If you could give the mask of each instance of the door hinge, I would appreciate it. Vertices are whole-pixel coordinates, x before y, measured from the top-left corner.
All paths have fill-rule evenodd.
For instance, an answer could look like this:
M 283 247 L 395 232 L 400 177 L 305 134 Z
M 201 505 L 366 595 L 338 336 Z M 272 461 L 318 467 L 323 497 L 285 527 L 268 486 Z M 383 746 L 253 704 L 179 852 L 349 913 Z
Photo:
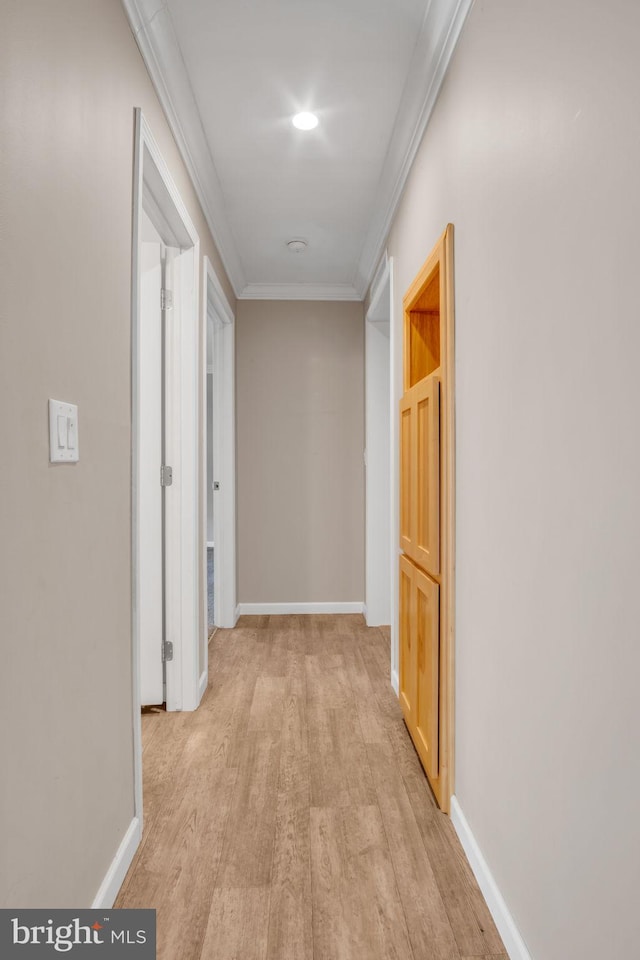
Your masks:
M 173 661 L 173 642 L 164 640 L 162 644 L 162 661 L 164 662 Z
M 171 310 L 173 306 L 173 293 L 170 289 L 161 288 L 161 310 L 166 311 Z
M 172 472 L 172 467 L 164 464 L 161 468 L 161 486 L 166 487 L 171 486 L 173 481 Z

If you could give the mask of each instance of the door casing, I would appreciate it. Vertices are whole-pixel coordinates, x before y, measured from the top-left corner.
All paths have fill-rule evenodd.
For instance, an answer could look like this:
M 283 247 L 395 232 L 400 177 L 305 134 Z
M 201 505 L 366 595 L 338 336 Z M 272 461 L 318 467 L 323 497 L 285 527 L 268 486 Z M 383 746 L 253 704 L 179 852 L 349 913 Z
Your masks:
M 221 486 L 214 494 L 214 525 L 215 561 L 214 596 L 215 626 L 232 628 L 237 623 L 236 578 L 235 461 L 235 315 L 209 259 L 206 255 L 203 259 L 203 299 L 201 329 L 203 347 L 201 415 L 213 447 L 214 478 Z M 207 584 L 207 542 L 206 529 L 207 507 L 207 459 L 203 456 L 201 481 L 203 527 L 201 568 L 203 633 L 200 642 L 204 649 L 203 670 L 198 680 L 202 693 L 207 686 L 208 636 Z M 207 423 L 206 406 L 206 380 L 208 372 L 213 373 L 213 424 Z M 208 371 L 206 344 L 209 333 L 213 338 L 213 369 Z
M 200 552 L 201 502 L 199 456 L 202 428 L 199 388 L 201 340 L 199 326 L 199 237 L 141 109 L 135 109 L 131 307 L 132 525 L 132 678 L 135 787 L 135 815 L 142 821 L 142 762 L 140 694 L 139 598 L 140 594 L 139 485 L 140 426 L 139 381 L 139 326 L 140 296 L 138 256 L 143 208 L 165 243 L 181 250 L 174 263 L 174 308 L 166 345 L 170 363 L 166 380 L 167 399 L 166 434 L 167 461 L 173 468 L 174 481 L 166 501 L 166 608 L 167 638 L 174 644 L 173 660 L 166 663 L 167 710 L 195 710 L 200 699 L 198 666 L 201 606 Z

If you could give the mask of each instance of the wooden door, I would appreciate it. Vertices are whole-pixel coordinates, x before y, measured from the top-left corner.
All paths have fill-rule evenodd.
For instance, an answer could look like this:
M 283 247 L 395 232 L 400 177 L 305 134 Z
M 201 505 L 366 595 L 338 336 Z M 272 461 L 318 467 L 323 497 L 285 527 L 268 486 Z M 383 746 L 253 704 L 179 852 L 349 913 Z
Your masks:
M 405 720 L 410 729 L 413 727 L 413 720 L 416 680 L 416 655 L 415 644 L 413 640 L 414 604 L 414 565 L 406 557 L 400 556 L 399 585 L 399 686 L 400 702 Z
M 431 779 L 437 778 L 439 771 L 439 672 L 440 668 L 439 585 L 420 570 L 414 567 L 413 577 L 414 635 L 412 642 L 416 664 L 415 689 L 413 708 L 414 741 L 427 773 Z

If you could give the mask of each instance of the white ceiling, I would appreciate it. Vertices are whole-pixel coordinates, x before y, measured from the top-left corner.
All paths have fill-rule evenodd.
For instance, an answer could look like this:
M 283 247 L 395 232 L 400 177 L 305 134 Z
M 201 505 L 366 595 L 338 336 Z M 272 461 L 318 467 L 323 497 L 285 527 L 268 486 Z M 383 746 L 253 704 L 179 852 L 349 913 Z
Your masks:
M 471 0 L 135 0 L 123 0 L 139 45 L 194 181 L 210 226 L 237 296 L 263 298 L 362 299 L 382 251 L 388 227 Z M 297 131 L 290 118 L 301 110 L 315 111 L 321 123 L 313 132 Z M 294 237 L 308 242 L 306 252 L 293 255 L 285 244 Z

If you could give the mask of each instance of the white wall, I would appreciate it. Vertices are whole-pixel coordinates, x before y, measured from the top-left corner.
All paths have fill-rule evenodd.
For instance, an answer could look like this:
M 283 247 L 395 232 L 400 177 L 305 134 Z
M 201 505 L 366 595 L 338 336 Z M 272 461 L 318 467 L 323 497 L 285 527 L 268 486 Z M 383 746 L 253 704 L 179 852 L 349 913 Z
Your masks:
M 361 303 L 252 301 L 238 301 L 236 326 L 238 527 L 238 598 L 241 603 L 363 603 L 364 596 L 364 363 L 363 309 Z
M 639 303 L 637 280 L 640 255 L 640 5 L 631 2 L 479 0 L 472 9 L 387 242 L 395 262 L 397 323 L 403 294 L 448 221 L 455 223 L 457 486 L 456 795 L 534 960 L 625 960 L 638 954 L 638 892 L 640 888 L 640 833 L 637 824 L 640 770 L 638 582 L 640 578 Z

